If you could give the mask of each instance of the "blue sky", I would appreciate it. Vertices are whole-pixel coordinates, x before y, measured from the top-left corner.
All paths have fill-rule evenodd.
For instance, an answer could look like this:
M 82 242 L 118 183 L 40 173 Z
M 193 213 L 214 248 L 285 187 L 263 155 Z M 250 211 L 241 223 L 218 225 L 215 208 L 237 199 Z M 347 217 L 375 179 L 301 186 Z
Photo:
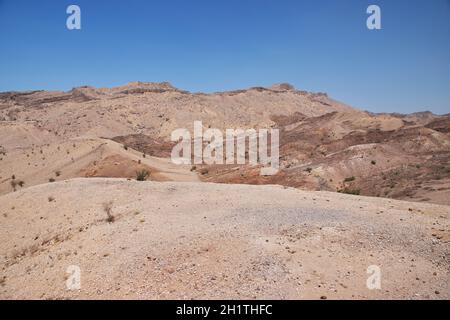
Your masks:
M 303 90 L 327 92 L 331 96 L 356 107 L 376 112 L 410 112 L 428 110 L 441 114 L 450 112 L 450 0 L 344 0 L 160 0 L 133 0 L 121 1 L 99 0 L 42 0 L 38 1 L 0 0 L 0 91 L 41 89 L 54 90 L 69 90 L 74 86 L 88 85 L 108 87 L 134 81 L 168 81 L 180 88 L 195 92 L 214 92 L 282 82 L 288 82 Z M 66 7 L 71 4 L 80 5 L 82 13 L 82 30 L 69 31 L 66 27 Z M 371 31 L 366 28 L 366 10 L 369 4 L 378 4 L 382 11 L 382 30 Z

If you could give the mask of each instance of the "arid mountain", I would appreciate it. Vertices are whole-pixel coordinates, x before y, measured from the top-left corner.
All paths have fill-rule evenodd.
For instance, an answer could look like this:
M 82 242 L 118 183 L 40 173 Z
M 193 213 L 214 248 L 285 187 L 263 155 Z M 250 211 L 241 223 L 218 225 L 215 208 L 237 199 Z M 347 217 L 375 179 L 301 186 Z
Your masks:
M 428 112 L 412 114 L 375 114 L 355 109 L 332 99 L 325 94 L 300 91 L 287 84 L 212 94 L 191 93 L 177 89 L 167 83 L 134 83 L 114 88 L 79 87 L 67 92 L 0 92 L 0 299 L 64 299 L 167 298 L 192 299 L 204 298 L 347 299 L 401 298 L 406 299 L 449 299 L 450 186 L 450 116 L 438 116 Z M 247 165 L 174 165 L 169 158 L 174 143 L 169 140 L 172 130 L 179 128 L 193 129 L 193 121 L 202 121 L 204 128 L 278 128 L 280 132 L 280 172 L 274 176 L 260 176 L 260 168 Z M 369 266 L 380 266 L 383 277 L 381 290 L 369 290 L 366 280 Z M 81 288 L 74 290 L 67 288 L 69 266 L 79 267 L 81 274 Z M 390 198 L 417 201 L 409 202 L 382 198 Z
M 247 166 L 200 166 L 196 168 L 202 180 L 211 182 L 265 184 L 278 184 L 312 190 L 322 190 L 400 199 L 450 204 L 450 116 L 436 116 L 429 112 L 410 114 L 375 114 L 355 109 L 334 100 L 323 93 L 311 93 L 297 90 L 288 84 L 280 84 L 267 88 L 260 87 L 214 94 L 192 93 L 175 88 L 168 83 L 148 83 L 136 82 L 110 89 L 104 88 L 82 87 L 66 92 L 9 92 L 0 94 L 0 140 L 2 164 L 0 171 L 0 191 L 4 193 L 13 189 L 9 185 L 12 175 L 37 177 L 33 170 L 46 171 L 51 157 L 46 158 L 44 148 L 56 156 L 55 148 L 66 149 L 69 139 L 112 139 L 146 155 L 167 158 L 173 145 L 170 141 L 170 133 L 178 127 L 192 130 L 194 121 L 201 120 L 205 128 L 280 128 L 280 133 L 281 172 L 274 177 L 261 177 L 258 169 Z M 94 160 L 80 155 L 81 162 L 67 152 L 66 159 L 75 162 L 78 170 L 65 178 L 88 175 L 92 161 L 101 162 L 104 156 Z M 110 177 L 124 176 L 108 170 Z
M 210 168 L 205 176 L 206 181 L 263 184 L 273 183 L 313 190 L 323 190 L 390 198 L 450 204 L 450 136 L 448 130 L 450 123 L 450 118 L 430 115 L 426 122 L 421 115 L 395 116 L 347 112 L 333 112 L 317 117 L 308 117 L 298 114 L 293 117 L 278 117 L 273 118 L 281 130 L 280 149 L 282 170 L 276 177 L 260 177 L 257 170 L 246 167 L 238 169 L 225 166 Z
M 351 110 L 346 106 L 332 101 L 325 94 L 313 94 L 295 90 L 285 86 L 276 86 L 272 89 L 260 88 L 213 94 L 191 93 L 179 90 L 166 83 L 157 84 L 136 82 L 123 86 L 110 89 L 97 89 L 89 87 L 76 88 L 68 92 L 50 92 L 38 91 L 22 93 L 0 93 L 0 117 L 4 134 L 18 130 L 25 131 L 30 124 L 43 131 L 39 133 L 29 131 L 31 135 L 41 134 L 43 139 L 50 133 L 53 139 L 63 140 L 79 136 L 110 137 L 131 134 L 144 134 L 156 138 L 167 139 L 175 128 L 192 127 L 194 120 L 202 120 L 205 125 L 221 129 L 232 127 L 267 127 L 273 125 L 271 115 L 283 115 L 288 116 L 296 112 L 301 112 L 308 116 L 317 116 L 333 111 Z M 13 142 L 9 143 L 1 141 L 5 148 L 22 146 Z

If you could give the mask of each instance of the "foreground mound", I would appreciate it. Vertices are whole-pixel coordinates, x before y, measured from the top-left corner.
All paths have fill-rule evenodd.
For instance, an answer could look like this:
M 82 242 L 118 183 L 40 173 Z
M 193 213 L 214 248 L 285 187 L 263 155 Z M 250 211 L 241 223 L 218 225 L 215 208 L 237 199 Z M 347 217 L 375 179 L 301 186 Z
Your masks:
M 309 192 L 275 186 L 222 185 L 215 184 L 129 181 L 122 179 L 92 178 L 70 180 L 30 187 L 0 197 L 0 299 L 31 298 L 44 299 L 81 298 L 93 299 L 128 298 L 162 299 L 173 298 L 273 298 L 277 299 L 400 298 L 450 299 L 449 271 L 450 207 L 352 196 L 325 192 Z M 81 289 L 69 291 L 66 287 L 68 266 L 78 266 L 81 271 Z M 374 265 L 381 269 L 381 290 L 369 290 L 366 285 L 368 267 Z

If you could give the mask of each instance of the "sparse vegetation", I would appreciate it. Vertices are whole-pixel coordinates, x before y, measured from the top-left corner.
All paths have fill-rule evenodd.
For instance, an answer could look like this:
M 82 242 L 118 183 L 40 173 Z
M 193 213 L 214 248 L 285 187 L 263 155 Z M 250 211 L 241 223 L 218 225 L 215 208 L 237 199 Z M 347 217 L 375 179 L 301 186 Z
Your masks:
M 61 174 L 61 171 L 56 171 L 55 174 L 58 178 Z
M 56 181 L 55 180 L 54 178 L 50 178 L 49 181 L 50 182 L 52 183 Z
M 374 160 L 372 160 L 371 163 L 372 165 L 376 165 L 376 161 Z
M 17 184 L 16 180 L 11 180 L 10 184 L 11 184 L 12 187 L 14 192 L 16 191 Z
M 348 177 L 344 179 L 344 183 L 355 181 L 356 178 L 353 176 L 352 177 Z
M 139 181 L 146 181 L 150 174 L 148 170 L 142 169 L 144 170 L 137 171 L 136 174 L 136 180 Z
M 197 168 L 195 165 L 191 167 L 190 171 L 192 172 L 196 170 Z
M 353 195 L 360 195 L 360 189 L 352 189 L 348 188 L 344 188 L 337 191 L 340 193 L 341 193 Z
M 52 202 L 56 199 L 54 197 L 50 196 L 49 195 L 48 200 L 50 202 Z
M 115 217 L 113 216 L 112 211 L 113 202 L 112 201 L 108 201 L 110 202 L 103 203 L 103 208 L 105 212 L 107 215 L 106 221 L 110 223 L 111 223 L 115 221 Z
M 310 167 L 309 167 L 305 169 L 306 172 L 311 173 L 313 169 Z

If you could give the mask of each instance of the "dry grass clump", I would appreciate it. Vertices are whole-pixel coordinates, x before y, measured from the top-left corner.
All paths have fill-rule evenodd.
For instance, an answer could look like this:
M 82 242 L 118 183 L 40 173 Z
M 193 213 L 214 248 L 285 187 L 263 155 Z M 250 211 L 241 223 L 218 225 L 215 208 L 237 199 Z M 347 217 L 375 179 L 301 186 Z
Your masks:
M 103 203 L 103 208 L 105 212 L 107 215 L 106 221 L 110 223 L 111 223 L 115 221 L 115 217 L 113 216 L 112 211 L 113 202 L 112 201 L 108 201 L 110 202 Z

